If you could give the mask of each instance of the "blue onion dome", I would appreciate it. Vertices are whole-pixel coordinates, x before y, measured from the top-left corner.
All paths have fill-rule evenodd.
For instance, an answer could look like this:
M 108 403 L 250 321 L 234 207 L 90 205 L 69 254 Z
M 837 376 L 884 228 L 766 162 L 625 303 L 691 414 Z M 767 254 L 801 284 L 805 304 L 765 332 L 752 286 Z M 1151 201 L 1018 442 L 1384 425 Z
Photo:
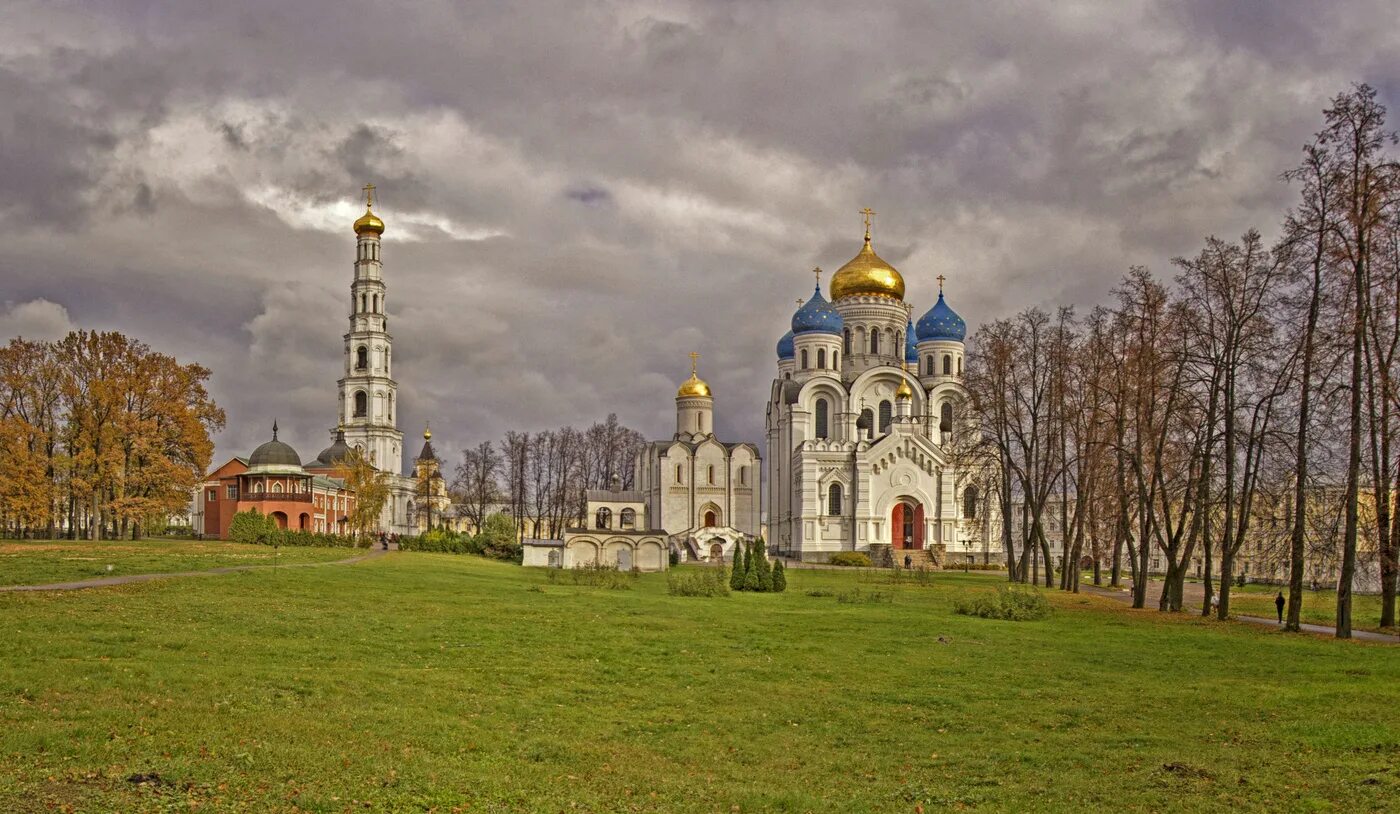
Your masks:
M 791 359 L 795 358 L 794 336 L 793 330 L 789 330 L 777 343 L 777 353 L 779 360 Z
M 952 309 L 947 305 L 942 292 L 940 292 L 937 302 L 917 323 L 917 336 L 919 341 L 940 340 L 964 342 L 966 334 L 966 322 Z
M 843 330 L 843 319 L 823 296 L 818 284 L 811 299 L 800 307 L 792 318 L 791 325 L 793 334 L 814 333 L 822 333 L 841 334 Z
M 907 326 L 905 334 L 905 359 L 906 363 L 917 365 L 918 361 L 917 341 L 912 320 L 910 320 Z

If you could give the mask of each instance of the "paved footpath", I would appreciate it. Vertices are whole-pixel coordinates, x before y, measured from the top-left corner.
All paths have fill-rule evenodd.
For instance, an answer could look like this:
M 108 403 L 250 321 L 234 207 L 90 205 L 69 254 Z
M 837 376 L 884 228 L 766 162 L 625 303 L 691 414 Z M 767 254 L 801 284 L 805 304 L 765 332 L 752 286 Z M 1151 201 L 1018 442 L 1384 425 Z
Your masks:
M 285 564 L 281 565 L 250 565 L 223 567 L 209 570 L 126 575 L 52 584 L 8 586 L 0 587 L 0 592 L 53 591 L 78 590 L 150 581 L 169 578 L 210 576 L 264 569 L 278 569 L 352 564 L 380 557 L 389 552 L 381 549 L 373 549 L 363 554 L 336 561 Z
M 1112 590 L 1089 585 L 1080 585 L 1081 591 L 1111 598 L 1127 603 L 1131 603 L 1131 592 L 1126 590 Z M 1353 630 L 1352 637 L 1357 640 L 1395 644 L 1400 644 L 1400 636 L 1360 630 Z M 1273 618 L 1244 615 L 1230 615 L 1232 620 L 1279 629 L 1281 625 Z M 1302 632 L 1331 637 L 1335 636 L 1335 628 L 1321 625 L 1303 623 L 1299 625 Z M 1158 587 L 1161 583 L 1150 583 Z

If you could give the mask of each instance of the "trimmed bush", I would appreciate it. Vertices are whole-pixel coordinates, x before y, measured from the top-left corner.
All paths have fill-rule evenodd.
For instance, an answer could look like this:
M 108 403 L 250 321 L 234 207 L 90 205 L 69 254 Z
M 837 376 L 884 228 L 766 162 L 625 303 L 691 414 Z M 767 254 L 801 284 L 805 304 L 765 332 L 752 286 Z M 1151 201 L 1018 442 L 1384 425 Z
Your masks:
M 1051 615 L 1052 609 L 1046 597 L 1037 589 L 1021 587 L 1009 588 L 1002 586 L 993 594 L 964 595 L 955 599 L 954 610 L 957 614 L 984 618 L 1014 621 L 1027 621 L 1045 619 Z
M 745 572 L 742 589 L 746 591 L 759 591 L 759 586 L 758 573 L 756 564 L 751 563 Z M 751 561 L 753 559 L 750 552 L 750 556 L 745 558 Z
M 742 543 L 736 542 L 733 555 L 733 562 L 730 573 L 730 578 L 729 583 L 731 590 L 736 591 L 743 590 L 746 570 L 744 567 L 744 559 L 741 550 Z
M 778 559 L 773 564 L 771 579 L 772 586 L 771 590 L 776 593 L 780 593 L 786 591 L 787 583 L 785 573 L 785 568 L 782 560 Z
M 270 544 L 271 536 L 279 531 L 275 522 L 271 518 L 264 515 L 256 508 L 252 508 L 246 511 L 236 513 L 231 521 L 228 533 L 229 540 L 234 542 L 248 544 Z
M 862 552 L 846 551 L 833 553 L 830 557 L 829 563 L 833 565 L 849 567 L 871 567 L 871 561 L 868 555 Z
M 712 597 L 730 595 L 731 591 L 720 569 L 705 568 L 700 570 L 674 571 L 668 573 L 668 593 L 677 596 Z
M 754 558 L 754 564 L 757 575 L 757 591 L 762 592 L 768 592 L 772 590 L 771 566 L 767 558 L 766 546 L 760 539 L 751 546 Z

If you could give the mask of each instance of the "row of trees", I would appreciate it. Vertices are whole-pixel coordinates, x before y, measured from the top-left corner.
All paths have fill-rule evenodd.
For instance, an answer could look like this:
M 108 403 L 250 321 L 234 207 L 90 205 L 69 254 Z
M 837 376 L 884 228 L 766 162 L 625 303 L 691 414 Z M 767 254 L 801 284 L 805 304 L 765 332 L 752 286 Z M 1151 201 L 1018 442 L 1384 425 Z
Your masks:
M 586 509 L 585 494 L 588 489 L 633 488 L 635 456 L 645 441 L 641 433 L 621 425 L 614 413 L 583 431 L 570 427 L 533 433 L 509 431 L 498 443 L 484 442 L 465 451 L 450 488 L 465 514 L 479 529 L 490 514 L 503 508 L 514 521 L 519 532 L 549 538 L 561 537 L 565 526 L 581 524 Z
M 0 526 L 9 534 L 97 538 L 140 535 L 147 525 L 186 510 L 192 491 L 210 463 L 213 449 L 210 433 L 222 427 L 226 418 L 204 388 L 210 372 L 198 364 L 184 364 L 120 333 L 76 331 L 56 342 L 37 342 L 16 338 L 0 350 Z
M 1300 193 L 1273 246 L 1252 230 L 1233 242 L 1210 237 L 1196 256 L 1175 259 L 1176 279 L 1168 285 L 1143 267 L 1130 270 L 1115 291 L 1115 302 L 1081 315 L 1069 307 L 1050 313 L 1036 307 L 986 325 L 974 336 L 975 360 L 969 367 L 969 418 L 983 430 L 960 451 L 1000 503 L 1002 541 L 1011 580 L 1030 581 L 1043 562 L 1046 586 L 1057 581 L 1047 531 L 1058 530 L 1064 555 L 1058 587 L 1077 590 L 1081 559 L 1092 560 L 1096 583 L 1105 565 L 1115 586 L 1127 567 L 1136 608 L 1148 603 L 1148 568 L 1155 553 L 1165 564 L 1159 609 L 1182 610 L 1184 581 L 1194 561 L 1203 565 L 1203 614 L 1229 615 L 1231 586 L 1245 540 L 1261 540 L 1258 517 L 1282 509 L 1287 534 L 1276 535 L 1290 564 L 1288 628 L 1298 629 L 1308 545 L 1335 545 L 1338 563 L 1336 635 L 1351 633 L 1351 593 L 1360 539 L 1371 536 L 1383 595 L 1381 625 L 1394 625 L 1398 523 L 1391 504 L 1399 465 L 1396 351 L 1400 336 L 1400 169 L 1389 149 L 1396 141 L 1372 89 L 1364 84 L 1335 97 L 1299 166 L 1283 175 Z M 1315 540 L 1331 516 L 1339 519 L 1334 536 Z M 1338 495 L 1329 505 L 1317 505 L 1318 495 Z

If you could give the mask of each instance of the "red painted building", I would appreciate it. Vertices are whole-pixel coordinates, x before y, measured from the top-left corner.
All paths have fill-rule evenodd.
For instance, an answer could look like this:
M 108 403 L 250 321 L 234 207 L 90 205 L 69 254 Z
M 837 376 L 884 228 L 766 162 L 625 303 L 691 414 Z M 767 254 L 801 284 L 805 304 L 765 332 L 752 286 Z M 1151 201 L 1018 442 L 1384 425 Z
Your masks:
M 348 450 L 342 437 L 309 466 L 303 467 L 299 456 L 293 448 L 277 439 L 277 428 L 274 423 L 272 440 L 259 446 L 248 458 L 235 457 L 208 474 L 195 501 L 194 522 L 196 532 L 206 537 L 225 539 L 234 514 L 254 508 L 273 519 L 280 528 L 316 532 L 348 533 L 348 514 L 353 510 L 355 497 L 342 480 L 334 476 L 338 462 Z

